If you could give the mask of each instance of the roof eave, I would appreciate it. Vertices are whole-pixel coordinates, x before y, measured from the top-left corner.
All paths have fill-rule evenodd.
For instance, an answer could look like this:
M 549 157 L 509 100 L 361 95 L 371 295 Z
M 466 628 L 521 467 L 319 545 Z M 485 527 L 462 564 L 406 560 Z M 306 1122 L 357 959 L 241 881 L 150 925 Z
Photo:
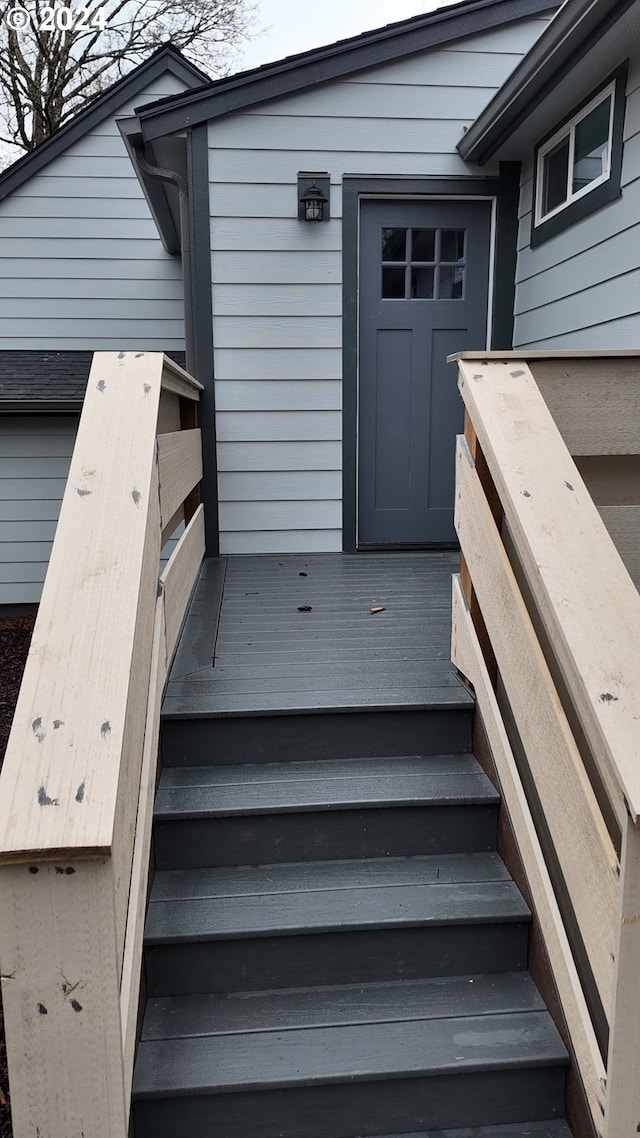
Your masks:
M 222 115 L 289 94 L 456 40 L 557 8 L 557 0 L 476 0 L 442 9 L 349 39 L 218 81 L 199 90 L 161 100 L 136 108 L 144 139 L 148 141 Z
M 541 92 L 549 93 L 565 74 L 567 67 L 576 63 L 612 24 L 618 20 L 635 0 L 566 0 L 548 26 L 484 110 L 460 140 L 456 148 L 463 159 L 482 165 L 492 158 L 530 112 Z
M 18 414 L 22 415 L 39 414 L 81 414 L 83 403 L 82 399 L 21 400 L 0 398 L 0 414 Z
M 208 79 L 201 70 L 184 58 L 178 50 L 170 44 L 159 49 L 146 61 L 122 79 L 118 81 L 103 95 L 87 106 L 36 148 L 23 156 L 0 175 L 0 202 L 75 142 L 121 108 L 125 102 L 134 99 L 152 81 L 168 71 L 180 78 L 191 88 L 200 86 Z

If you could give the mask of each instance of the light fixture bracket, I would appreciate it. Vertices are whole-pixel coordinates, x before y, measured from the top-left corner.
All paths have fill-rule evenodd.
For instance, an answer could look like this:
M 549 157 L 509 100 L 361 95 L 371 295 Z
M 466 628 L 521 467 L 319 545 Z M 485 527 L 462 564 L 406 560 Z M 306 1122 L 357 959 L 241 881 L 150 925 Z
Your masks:
M 330 175 L 326 172 L 312 172 L 307 171 L 298 173 L 297 178 L 298 206 L 298 219 L 303 221 L 316 222 L 320 221 L 324 222 L 330 220 Z M 316 215 L 320 212 L 320 216 Z

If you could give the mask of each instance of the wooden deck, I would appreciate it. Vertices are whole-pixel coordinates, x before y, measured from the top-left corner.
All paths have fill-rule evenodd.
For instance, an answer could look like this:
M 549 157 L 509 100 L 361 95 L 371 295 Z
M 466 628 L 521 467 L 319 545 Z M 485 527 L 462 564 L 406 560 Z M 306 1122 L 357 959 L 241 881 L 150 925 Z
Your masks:
M 449 708 L 470 706 L 471 698 L 450 664 L 451 575 L 458 570 L 458 554 L 448 552 L 239 556 L 205 560 L 174 663 L 164 702 L 164 716 L 216 716 L 303 711 Z

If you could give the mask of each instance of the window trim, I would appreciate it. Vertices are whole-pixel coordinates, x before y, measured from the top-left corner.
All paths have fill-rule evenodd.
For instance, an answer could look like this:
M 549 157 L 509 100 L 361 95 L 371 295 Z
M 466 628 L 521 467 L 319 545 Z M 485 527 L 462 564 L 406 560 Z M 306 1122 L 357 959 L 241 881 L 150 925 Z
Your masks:
M 588 96 L 558 125 L 537 144 L 534 151 L 534 170 L 530 244 L 533 248 L 559 233 L 621 195 L 621 175 L 623 144 L 623 130 L 628 60 L 608 76 L 595 93 Z M 565 137 L 569 137 L 569 177 L 571 176 L 575 141 L 575 131 L 578 124 L 610 95 L 612 99 L 607 172 L 569 197 L 544 216 L 540 216 L 543 188 L 544 157 Z

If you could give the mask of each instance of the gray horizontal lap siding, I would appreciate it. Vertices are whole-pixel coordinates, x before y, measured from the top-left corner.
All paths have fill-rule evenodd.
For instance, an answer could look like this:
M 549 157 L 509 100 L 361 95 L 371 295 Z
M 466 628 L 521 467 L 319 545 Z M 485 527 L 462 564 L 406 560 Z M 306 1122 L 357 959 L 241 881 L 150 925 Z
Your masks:
M 0 203 L 0 315 L 0 348 L 116 349 L 129 348 L 180 350 L 185 346 L 180 260 L 165 253 L 115 121 L 133 112 L 133 104 L 124 104 L 117 113 L 74 143 Z M 135 104 L 183 91 L 184 82 L 169 73 L 154 81 L 134 99 Z
M 550 349 L 600 349 L 637 348 L 640 343 L 640 127 L 640 57 L 635 57 L 630 64 L 627 82 L 627 102 L 625 115 L 621 197 L 535 248 L 530 248 L 533 171 L 532 160 L 523 166 L 520 207 L 520 220 L 515 312 L 514 347 Z
M 345 174 L 393 176 L 474 176 L 454 149 L 464 127 L 472 121 L 543 29 L 547 21 L 537 18 L 383 66 L 211 122 L 209 129 L 212 268 L 219 482 L 220 549 L 222 553 L 337 551 L 341 549 L 342 209 L 342 179 Z M 327 170 L 331 177 L 331 221 L 315 226 L 297 222 L 296 181 L 298 170 Z
M 76 434 L 78 420 L 76 416 L 53 417 L 35 416 L 23 417 L 3 416 L 0 420 L 0 604 L 38 603 L 40 597 L 67 477 Z
M 0 611 L 3 605 L 37 604 L 40 600 L 67 480 L 78 424 L 78 416 L 31 415 L 27 416 L 0 415 Z M 161 566 L 166 563 L 185 526 L 181 525 L 162 551 Z

